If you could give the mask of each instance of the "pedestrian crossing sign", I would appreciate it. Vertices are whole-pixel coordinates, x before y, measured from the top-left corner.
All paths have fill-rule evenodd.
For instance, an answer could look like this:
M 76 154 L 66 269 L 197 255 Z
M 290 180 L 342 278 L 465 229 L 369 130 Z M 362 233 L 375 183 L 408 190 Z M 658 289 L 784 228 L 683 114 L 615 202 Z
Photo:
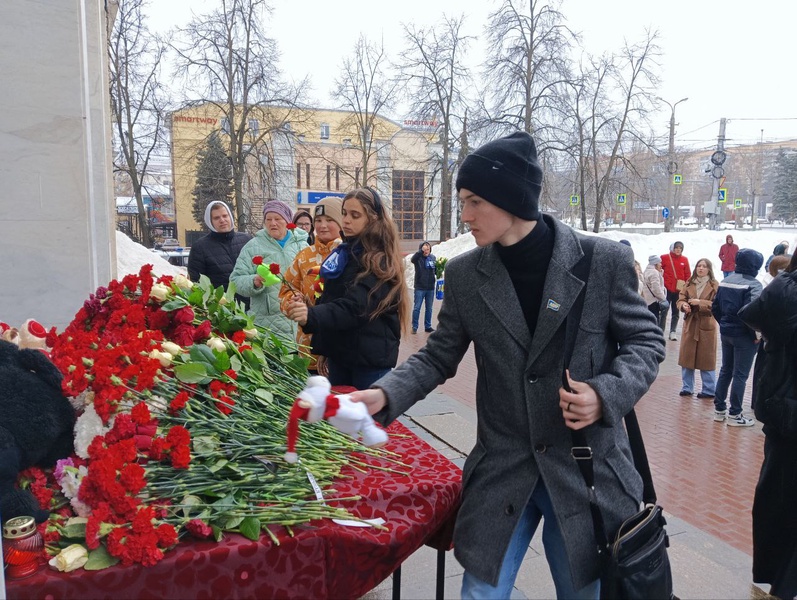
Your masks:
M 570 198 L 570 205 L 573 206 L 578 206 L 580 202 L 580 196 L 578 195 L 571 195 Z
M 735 208 L 741 208 L 742 206 L 742 199 L 740 198 L 738 198 L 734 200 L 734 204 Z
M 680 174 L 674 174 L 673 177 L 673 185 L 682 185 L 682 175 Z
M 718 191 L 718 198 L 717 196 L 718 203 L 726 203 L 727 201 L 727 188 L 719 188 Z
M 627 195 L 624 193 L 619 193 L 621 194 L 617 194 L 617 200 L 616 200 L 618 205 L 626 205 Z

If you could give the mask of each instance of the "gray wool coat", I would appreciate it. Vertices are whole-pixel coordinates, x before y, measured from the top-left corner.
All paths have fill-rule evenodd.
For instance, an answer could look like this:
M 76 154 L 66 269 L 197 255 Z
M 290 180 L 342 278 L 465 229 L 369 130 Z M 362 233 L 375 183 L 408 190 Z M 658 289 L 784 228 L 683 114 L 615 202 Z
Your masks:
M 585 483 L 571 454 L 572 439 L 559 406 L 558 392 L 562 384 L 565 319 L 584 283 L 570 272 L 583 254 L 579 234 L 546 214 L 545 219 L 555 233 L 553 256 L 547 272 L 537 328 L 532 339 L 508 274 L 492 246 L 475 249 L 449 261 L 446 270 L 446 291 L 436 330 L 422 349 L 374 385 L 385 392 L 389 404 L 374 418 L 387 425 L 455 373 L 458 364 L 473 341 L 478 372 L 476 398 L 478 416 L 477 441 L 463 468 L 463 497 L 454 532 L 455 555 L 460 563 L 476 577 L 495 585 L 510 538 L 540 477 L 548 490 L 567 549 L 575 590 L 598 578 L 599 567 Z M 643 482 L 635 469 L 622 419 L 654 381 L 665 350 L 663 335 L 638 292 L 632 252 L 627 246 L 599 238 L 595 245 L 581 319 L 570 364 L 571 378 L 589 383 L 603 401 L 603 419 L 584 430 L 593 450 L 597 496 L 610 534 L 639 509 Z

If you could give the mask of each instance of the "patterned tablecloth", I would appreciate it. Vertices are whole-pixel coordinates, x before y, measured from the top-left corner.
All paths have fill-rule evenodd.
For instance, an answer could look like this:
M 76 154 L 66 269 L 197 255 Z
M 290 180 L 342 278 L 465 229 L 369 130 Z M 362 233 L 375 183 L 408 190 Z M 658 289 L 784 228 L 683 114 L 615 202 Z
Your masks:
M 340 503 L 362 518 L 384 517 L 387 529 L 343 527 L 327 520 L 315 521 L 304 527 L 296 528 L 291 538 L 283 528 L 274 528 L 280 544 L 276 545 L 264 534 L 257 543 L 236 534 L 226 534 L 221 543 L 205 542 L 181 543 L 154 567 L 115 567 L 95 572 L 80 570 L 66 575 L 48 568 L 28 579 L 6 582 L 8 599 L 123 598 L 357 598 L 373 588 L 390 575 L 407 557 L 424 544 L 449 550 L 454 520 L 460 499 L 461 479 L 460 469 L 396 421 L 387 429 L 390 436 L 387 449 L 400 455 L 401 462 L 410 467 L 404 474 L 375 469 L 363 473 L 347 467 L 342 478 L 334 486 L 340 497 L 361 495 L 362 501 Z M 377 466 L 395 466 L 382 459 L 369 458 L 368 463 Z

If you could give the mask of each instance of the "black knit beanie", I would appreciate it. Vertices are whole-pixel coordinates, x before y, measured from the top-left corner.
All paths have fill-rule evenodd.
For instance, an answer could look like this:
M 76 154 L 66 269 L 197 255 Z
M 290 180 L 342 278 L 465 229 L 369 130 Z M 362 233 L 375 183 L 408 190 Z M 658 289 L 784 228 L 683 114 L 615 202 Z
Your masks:
M 465 188 L 491 203 L 524 220 L 539 220 L 541 215 L 539 209 L 539 199 L 542 181 L 542 170 L 537 160 L 536 146 L 532 137 L 526 132 L 516 132 L 510 135 L 485 144 L 466 157 L 459 169 L 456 181 L 456 191 Z

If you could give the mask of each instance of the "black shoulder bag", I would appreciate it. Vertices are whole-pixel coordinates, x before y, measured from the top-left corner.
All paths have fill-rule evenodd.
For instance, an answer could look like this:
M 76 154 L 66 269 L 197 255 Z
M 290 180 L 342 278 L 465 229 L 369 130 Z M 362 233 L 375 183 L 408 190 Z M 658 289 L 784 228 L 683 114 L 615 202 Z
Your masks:
M 645 449 L 636 415 L 633 409 L 624 418 L 635 466 L 643 481 L 643 498 L 645 505 L 641 511 L 627 519 L 610 540 L 607 535 L 594 487 L 593 453 L 583 430 L 571 431 L 573 443 L 571 452 L 587 485 L 597 550 L 601 563 L 601 598 L 624 600 L 648 599 L 653 600 L 670 600 L 674 598 L 671 570 L 667 549 L 669 542 L 665 529 L 666 522 L 661 507 L 656 504 L 656 497 Z M 563 377 L 563 387 L 571 392 L 566 373 L 573 351 L 584 302 L 586 283 L 567 316 Z M 588 278 L 594 247 L 594 239 L 587 238 L 580 241 L 585 254 L 573 270 L 573 274 L 585 282 Z

